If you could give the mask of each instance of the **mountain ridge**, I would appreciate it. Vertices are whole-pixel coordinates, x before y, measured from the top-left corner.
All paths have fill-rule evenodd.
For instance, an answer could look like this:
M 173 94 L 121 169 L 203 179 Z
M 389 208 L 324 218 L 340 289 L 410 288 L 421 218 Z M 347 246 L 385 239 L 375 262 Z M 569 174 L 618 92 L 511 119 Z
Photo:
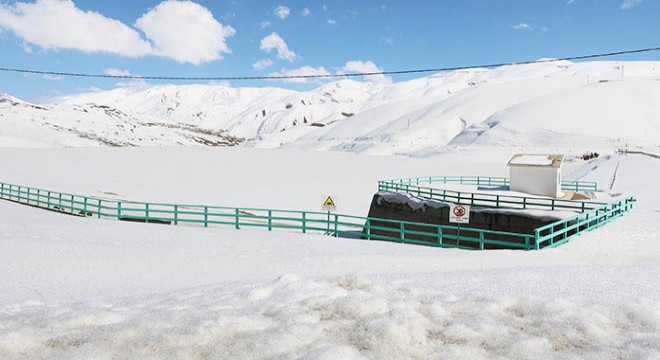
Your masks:
M 0 133 L 0 146 L 59 146 L 232 145 L 320 150 L 363 151 L 379 154 L 412 153 L 449 146 L 544 146 L 565 145 L 577 141 L 599 146 L 617 147 L 624 143 L 637 143 L 651 147 L 660 132 L 660 106 L 654 99 L 660 98 L 660 62 L 592 62 L 576 63 L 560 62 L 498 67 L 494 69 L 473 69 L 442 73 L 391 84 L 364 82 L 346 79 L 323 84 L 309 91 L 297 91 L 273 87 L 254 88 L 219 85 L 157 85 L 142 89 L 118 88 L 112 90 L 63 96 L 43 105 L 31 104 L 6 94 L 0 94 L 0 119 L 5 125 Z

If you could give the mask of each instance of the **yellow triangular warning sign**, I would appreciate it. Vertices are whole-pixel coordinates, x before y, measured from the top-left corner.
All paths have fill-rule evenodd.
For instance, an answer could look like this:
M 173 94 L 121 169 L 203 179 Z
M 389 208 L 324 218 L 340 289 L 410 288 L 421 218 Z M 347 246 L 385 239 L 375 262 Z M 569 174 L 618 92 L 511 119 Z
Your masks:
M 323 205 L 323 206 L 334 207 L 335 207 L 335 203 L 334 202 L 330 196 L 328 196 Z

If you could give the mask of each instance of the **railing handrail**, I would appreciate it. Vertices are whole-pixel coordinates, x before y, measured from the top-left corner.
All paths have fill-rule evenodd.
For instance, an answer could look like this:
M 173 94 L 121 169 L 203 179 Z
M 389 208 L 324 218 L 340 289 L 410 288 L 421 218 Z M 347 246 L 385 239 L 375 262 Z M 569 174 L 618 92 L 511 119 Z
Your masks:
M 250 208 L 134 201 L 73 194 L 1 182 L 0 198 L 30 205 L 76 214 L 106 218 L 172 222 L 176 225 L 180 223 L 234 225 L 237 229 L 243 226 L 266 227 L 270 230 L 277 228 L 324 232 L 335 236 L 353 234 L 359 234 L 367 239 L 383 240 L 446 247 L 473 248 L 465 246 L 466 241 L 482 249 L 487 245 L 505 245 L 514 248 L 537 249 L 546 242 L 553 246 L 566 241 L 581 231 L 580 226 L 586 224 L 586 230 L 598 227 L 630 210 L 635 199 L 631 197 L 609 203 L 593 203 L 601 206 L 538 228 L 531 234 L 517 233 L 473 228 L 461 226 L 443 225 L 333 213 L 329 212 L 280 209 Z M 399 233 L 398 237 L 379 234 L 370 234 L 371 230 L 383 230 L 381 226 L 371 226 L 373 222 L 389 224 L 385 231 L 392 233 Z M 419 235 L 439 238 L 437 243 L 406 238 L 406 235 Z M 525 243 L 500 240 L 491 236 L 502 236 L 524 240 Z M 443 240 L 453 240 L 457 244 L 446 244 Z M 562 240 L 554 242 L 556 236 L 563 236 Z M 473 193 L 459 192 L 468 195 L 473 199 Z M 456 235 L 446 233 L 458 230 Z M 416 187 L 420 190 L 434 188 Z M 466 231 L 474 236 L 466 236 Z M 522 198 L 530 200 L 535 198 Z
M 555 210 L 559 208 L 579 210 L 583 211 L 607 204 L 602 202 L 567 200 L 557 199 L 541 197 L 491 194 L 452 190 L 415 185 L 396 183 L 384 181 L 379 181 L 379 190 L 392 191 L 406 190 L 405 193 L 416 194 L 420 197 L 436 200 L 445 201 L 447 197 L 457 199 L 456 203 L 467 205 L 471 205 L 476 201 L 480 202 L 480 206 L 502 207 L 501 204 L 513 204 L 522 205 L 524 209 L 533 206 Z
M 470 185 L 507 185 L 510 183 L 510 179 L 506 177 L 473 176 L 472 176 L 422 176 L 418 177 L 389 179 L 380 181 L 388 182 L 405 183 L 411 184 L 413 183 L 418 184 L 423 182 L 434 183 L 432 182 L 455 183 Z M 597 182 L 583 181 L 573 181 L 565 180 L 561 182 L 562 190 L 589 191 L 598 191 Z

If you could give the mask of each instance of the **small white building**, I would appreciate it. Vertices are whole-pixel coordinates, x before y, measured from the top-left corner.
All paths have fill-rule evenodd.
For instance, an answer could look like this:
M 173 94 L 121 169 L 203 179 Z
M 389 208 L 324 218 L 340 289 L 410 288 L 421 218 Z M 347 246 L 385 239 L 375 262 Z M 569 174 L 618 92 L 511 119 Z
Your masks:
M 508 163 L 510 171 L 510 190 L 522 192 L 530 194 L 545 196 L 556 198 L 563 196 L 561 189 L 561 169 L 564 157 L 564 155 L 515 154 Z

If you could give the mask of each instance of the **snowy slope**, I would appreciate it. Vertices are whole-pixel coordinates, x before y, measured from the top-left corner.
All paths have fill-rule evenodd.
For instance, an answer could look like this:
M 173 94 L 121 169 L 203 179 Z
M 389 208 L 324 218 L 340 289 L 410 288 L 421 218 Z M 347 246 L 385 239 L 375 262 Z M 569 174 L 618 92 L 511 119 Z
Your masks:
M 175 145 L 232 145 L 241 141 L 223 132 L 206 131 L 183 124 L 161 122 L 161 119 L 146 117 L 135 117 L 116 109 L 105 105 L 89 104 L 67 107 L 38 106 L 21 101 L 5 94 L 0 94 L 0 123 L 3 127 L 0 131 L 0 147 L 58 147 L 105 146 Z
M 236 88 L 220 85 L 161 85 L 139 90 L 126 88 L 62 97 L 50 104 L 36 107 L 16 99 L 0 103 L 1 146 L 31 146 L 38 143 L 43 146 L 136 145 L 190 144 L 219 145 L 242 143 L 246 146 L 323 150 L 327 149 L 378 154 L 413 154 L 437 152 L 446 146 L 571 146 L 582 144 L 610 150 L 632 145 L 656 153 L 660 118 L 660 62 L 557 62 L 449 72 L 392 84 L 379 84 L 346 80 L 324 84 L 310 91 L 300 92 L 271 87 L 257 88 Z
M 0 201 L 0 359 L 147 359 L 175 358 L 206 359 L 397 359 L 401 358 L 490 359 L 657 359 L 660 355 L 660 291 L 656 283 L 660 275 L 660 195 L 648 182 L 660 175 L 657 159 L 648 156 L 607 154 L 589 162 L 570 158 L 566 170 L 575 178 L 600 181 L 606 190 L 638 196 L 639 208 L 610 224 L 580 236 L 558 248 L 539 251 L 463 251 L 256 229 L 152 225 L 72 217 Z M 434 174 L 474 174 L 501 175 L 511 150 L 504 148 L 470 148 L 420 159 L 395 156 L 257 149 L 169 147 L 165 148 L 33 149 L 0 149 L 3 180 L 91 194 L 114 191 L 122 197 L 210 203 L 318 209 L 328 191 L 336 195 L 341 212 L 358 213 L 367 206 L 377 178 Z

